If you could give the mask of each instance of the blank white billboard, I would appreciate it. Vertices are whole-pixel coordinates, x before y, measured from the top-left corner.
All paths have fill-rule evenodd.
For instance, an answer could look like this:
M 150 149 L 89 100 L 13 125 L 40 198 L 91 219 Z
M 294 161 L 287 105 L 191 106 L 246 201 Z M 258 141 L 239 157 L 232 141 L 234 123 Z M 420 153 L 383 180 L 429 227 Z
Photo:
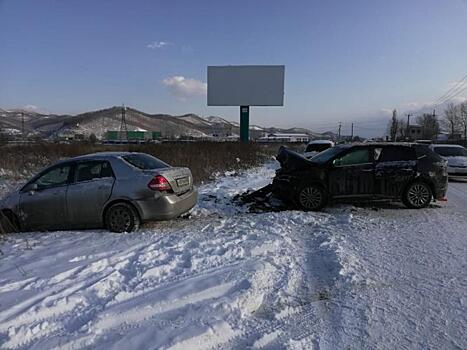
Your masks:
M 281 65 L 249 65 L 247 66 L 208 66 L 208 75 L 207 79 L 208 83 L 208 106 L 283 106 L 284 96 L 284 86 L 285 66 Z

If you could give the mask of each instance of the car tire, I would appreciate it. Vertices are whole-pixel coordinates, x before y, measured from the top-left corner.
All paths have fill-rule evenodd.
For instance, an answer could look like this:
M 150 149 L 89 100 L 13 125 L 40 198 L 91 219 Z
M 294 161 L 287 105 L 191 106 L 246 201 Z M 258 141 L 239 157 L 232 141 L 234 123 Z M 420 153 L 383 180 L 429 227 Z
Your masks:
M 295 197 L 295 202 L 298 207 L 303 210 L 308 211 L 318 211 L 322 209 L 326 205 L 327 201 L 327 194 L 325 190 L 322 186 L 315 184 L 306 184 L 299 187 Z
M 125 203 L 116 203 L 109 208 L 106 212 L 105 217 L 105 224 L 108 230 L 112 232 L 120 233 L 125 232 L 130 232 L 138 230 L 140 224 L 140 220 L 138 214 L 132 205 Z
M 426 182 L 421 181 L 417 181 L 408 185 L 407 189 L 404 192 L 402 200 L 405 206 L 409 208 L 415 209 L 419 209 L 427 207 L 430 203 L 432 199 L 432 191 L 430 187 Z

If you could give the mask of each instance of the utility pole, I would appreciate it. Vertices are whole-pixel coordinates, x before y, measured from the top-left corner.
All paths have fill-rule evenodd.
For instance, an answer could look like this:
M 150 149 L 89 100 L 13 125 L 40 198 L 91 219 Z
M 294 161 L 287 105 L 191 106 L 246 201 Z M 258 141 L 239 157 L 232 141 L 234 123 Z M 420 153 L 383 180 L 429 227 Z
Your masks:
M 353 142 L 354 132 L 354 123 L 352 123 L 351 126 L 351 142 Z
M 119 139 L 122 140 L 126 140 L 128 139 L 127 135 L 127 131 L 126 114 L 126 108 L 123 103 L 122 105 L 121 114 L 121 119 L 120 132 Z
M 434 125 L 433 125 L 435 129 L 436 134 L 435 135 L 435 140 L 437 140 L 439 135 L 438 136 L 439 128 L 435 127 L 437 126 L 437 122 L 436 117 L 435 109 L 433 109 L 433 115 L 432 113 L 433 119 Z
M 24 123 L 25 125 L 24 120 L 24 112 L 21 112 L 21 117 L 22 117 L 21 121 L 22 125 L 22 134 L 21 134 L 23 142 L 25 139 L 25 128 Z
M 409 112 L 407 115 L 407 121 L 406 136 L 406 140 L 410 139 L 409 138 L 409 133 L 410 119 L 411 115 Z
M 338 133 L 338 142 L 340 142 L 341 136 L 341 130 L 342 124 L 343 123 L 339 122 Z
M 461 113 L 463 117 L 462 120 L 463 120 L 464 130 L 464 141 L 467 141 L 467 104 L 464 109 L 464 105 L 461 109 Z M 461 137 L 462 139 L 462 136 Z

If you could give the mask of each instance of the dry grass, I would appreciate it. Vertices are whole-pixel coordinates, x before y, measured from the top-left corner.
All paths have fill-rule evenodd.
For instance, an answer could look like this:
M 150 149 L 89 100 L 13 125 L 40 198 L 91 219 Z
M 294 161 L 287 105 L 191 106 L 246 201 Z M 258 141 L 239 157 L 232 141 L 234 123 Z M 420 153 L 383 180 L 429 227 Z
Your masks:
M 27 178 L 40 169 L 62 159 L 90 153 L 106 151 L 134 151 L 147 153 L 153 155 L 174 166 L 185 166 L 191 169 L 196 183 L 200 183 L 208 180 L 217 172 L 246 169 L 260 164 L 277 153 L 280 144 L 258 144 L 254 143 L 246 144 L 230 142 L 221 143 L 213 142 L 169 142 L 158 144 L 124 145 L 106 145 L 85 143 L 65 144 L 58 144 L 42 143 L 23 145 L 5 145 L 0 148 L 0 170 L 10 178 L 19 179 Z

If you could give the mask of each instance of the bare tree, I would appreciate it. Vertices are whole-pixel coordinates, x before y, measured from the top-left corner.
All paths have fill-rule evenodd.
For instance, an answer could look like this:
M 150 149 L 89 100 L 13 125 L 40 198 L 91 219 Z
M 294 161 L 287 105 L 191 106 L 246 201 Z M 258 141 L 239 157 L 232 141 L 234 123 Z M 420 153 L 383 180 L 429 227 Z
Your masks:
M 438 121 L 435 115 L 433 114 L 428 114 L 426 113 L 421 116 L 417 117 L 417 122 L 422 128 L 422 137 L 423 139 L 432 140 L 436 139 L 440 131 L 440 126 Z
M 407 136 L 407 123 L 405 119 L 404 118 L 400 118 L 399 120 L 398 118 L 398 130 L 396 138 L 396 140 L 402 140 L 402 141 L 406 140 Z
M 388 126 L 388 131 L 391 141 L 396 141 L 397 136 L 399 129 L 399 121 L 397 118 L 397 112 L 395 108 L 392 113 L 392 117 Z
M 92 132 L 89 136 L 89 141 L 91 144 L 95 144 L 98 140 L 96 135 L 93 133 Z
M 460 127 L 463 132 L 464 136 L 464 140 L 467 140 L 467 102 L 463 102 L 465 103 L 460 104 L 459 109 L 460 113 L 459 114 L 459 121 Z
M 461 109 L 457 106 L 452 103 L 450 103 L 444 111 L 444 115 L 443 124 L 444 127 L 449 130 L 451 137 L 453 137 L 458 131 L 461 125 Z

